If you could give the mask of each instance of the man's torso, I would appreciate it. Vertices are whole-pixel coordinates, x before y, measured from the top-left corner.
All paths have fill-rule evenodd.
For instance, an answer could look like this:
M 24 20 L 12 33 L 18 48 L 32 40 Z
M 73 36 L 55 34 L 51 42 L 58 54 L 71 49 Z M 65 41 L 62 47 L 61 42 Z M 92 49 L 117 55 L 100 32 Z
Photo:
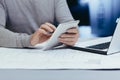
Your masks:
M 54 10 L 55 5 L 54 4 L 54 0 L 3 0 L 2 3 L 2 4 L 4 7 L 6 12 L 7 18 L 7 25 L 6 25 L 9 30 L 16 32 L 20 32 L 25 33 L 27 32 L 29 34 L 33 33 L 36 29 L 38 29 L 40 25 L 46 22 L 50 22 L 53 23 L 54 21 L 55 16 L 53 15 L 55 15 Z

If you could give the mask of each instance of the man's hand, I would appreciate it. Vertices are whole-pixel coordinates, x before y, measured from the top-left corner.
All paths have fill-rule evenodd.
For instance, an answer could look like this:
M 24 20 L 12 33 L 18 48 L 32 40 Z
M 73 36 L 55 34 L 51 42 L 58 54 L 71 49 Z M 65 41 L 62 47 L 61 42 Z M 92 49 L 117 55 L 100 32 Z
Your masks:
M 70 28 L 72 29 L 68 29 L 67 32 L 63 34 L 59 37 L 59 41 L 64 44 L 67 45 L 73 46 L 77 41 L 79 37 L 79 32 L 77 28 Z
M 40 43 L 44 42 L 50 38 L 52 34 L 48 34 L 51 32 L 54 32 L 56 28 L 55 26 L 49 23 L 44 23 L 46 24 L 42 24 L 40 27 L 35 33 L 31 35 L 30 42 L 32 46 L 33 46 Z

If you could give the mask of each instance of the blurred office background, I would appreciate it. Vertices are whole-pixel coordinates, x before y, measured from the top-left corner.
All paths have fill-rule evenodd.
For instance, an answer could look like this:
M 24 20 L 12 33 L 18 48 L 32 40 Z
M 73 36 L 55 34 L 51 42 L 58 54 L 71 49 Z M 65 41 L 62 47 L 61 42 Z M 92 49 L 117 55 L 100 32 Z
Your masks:
M 79 28 L 80 30 L 80 36 L 83 37 L 100 37 L 109 36 L 113 35 L 116 25 L 116 20 L 119 16 L 120 18 L 120 0 L 67 0 L 68 4 L 68 5 L 73 16 L 76 20 L 80 20 Z

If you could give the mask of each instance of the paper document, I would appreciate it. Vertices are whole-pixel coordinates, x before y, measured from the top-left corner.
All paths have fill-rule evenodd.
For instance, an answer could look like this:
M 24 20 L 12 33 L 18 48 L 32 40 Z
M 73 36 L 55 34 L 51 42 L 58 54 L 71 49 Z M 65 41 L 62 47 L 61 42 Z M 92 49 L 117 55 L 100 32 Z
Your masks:
M 61 34 L 67 32 L 65 31 L 73 27 L 77 27 L 79 22 L 80 21 L 71 21 L 69 22 L 68 22 L 60 24 L 59 25 L 49 40 L 41 44 L 36 45 L 35 48 L 42 48 L 42 50 L 46 50 L 50 49 L 55 46 L 58 45 L 59 42 L 58 39 Z
M 91 53 L 80 51 L 68 49 L 58 49 L 45 51 L 38 49 L 16 49 L 4 48 L 0 48 L 0 69 L 120 69 L 120 53 L 115 54 L 111 55 L 103 55 Z

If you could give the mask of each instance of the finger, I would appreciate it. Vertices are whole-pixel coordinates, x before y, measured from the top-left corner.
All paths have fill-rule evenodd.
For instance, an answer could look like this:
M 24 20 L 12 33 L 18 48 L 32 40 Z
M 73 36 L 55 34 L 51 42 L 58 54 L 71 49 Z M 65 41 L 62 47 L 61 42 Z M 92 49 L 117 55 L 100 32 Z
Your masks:
M 39 31 L 43 34 L 40 35 L 43 35 L 44 33 L 44 35 L 49 37 L 50 36 L 53 34 L 48 33 L 46 30 L 42 29 Z
M 76 34 L 63 34 L 59 37 L 62 38 L 75 38 Z
M 50 26 L 55 32 L 56 28 L 53 24 L 46 22 L 48 23 L 44 23 L 49 26 Z
M 60 43 L 61 41 L 64 42 L 74 42 L 75 38 L 59 38 Z
M 37 32 L 38 35 L 43 34 L 47 34 L 47 32 L 43 29 L 38 29 Z
M 42 24 L 40 28 L 46 30 L 48 32 L 54 32 L 54 30 L 49 26 L 45 24 L 43 24 L 43 26 Z
M 72 28 L 70 29 L 69 29 L 65 32 L 69 33 L 73 33 L 74 34 L 79 33 L 78 29 L 76 28 Z
M 76 43 L 74 42 L 72 42 L 62 41 L 60 42 L 63 43 L 63 44 L 72 46 Z
M 49 34 L 43 29 L 38 29 L 35 34 L 36 37 L 41 37 L 43 35 L 47 36 L 51 36 L 51 34 Z

